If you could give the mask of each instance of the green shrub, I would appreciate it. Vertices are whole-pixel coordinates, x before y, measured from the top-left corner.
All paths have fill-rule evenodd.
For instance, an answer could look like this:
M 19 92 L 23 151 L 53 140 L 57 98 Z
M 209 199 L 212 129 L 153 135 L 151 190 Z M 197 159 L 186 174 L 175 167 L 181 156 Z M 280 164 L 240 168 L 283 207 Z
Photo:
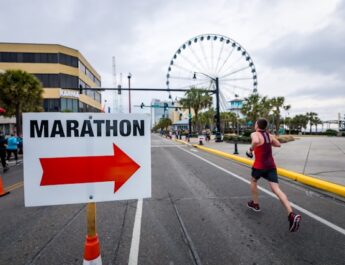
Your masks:
M 252 132 L 251 130 L 246 130 L 243 132 L 243 136 L 247 137 L 251 137 L 250 136 Z
M 250 143 L 251 141 L 251 137 L 244 136 L 230 135 L 224 135 L 223 140 L 226 142 L 233 142 L 246 143 Z
M 328 136 L 337 136 L 338 132 L 335 130 L 331 129 L 327 129 L 324 134 Z

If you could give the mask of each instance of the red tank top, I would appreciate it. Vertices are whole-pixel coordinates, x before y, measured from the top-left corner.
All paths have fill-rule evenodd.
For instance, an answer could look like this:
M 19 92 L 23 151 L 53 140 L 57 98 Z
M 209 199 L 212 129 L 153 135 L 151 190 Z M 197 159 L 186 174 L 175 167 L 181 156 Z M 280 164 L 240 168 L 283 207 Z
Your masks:
M 268 133 L 263 131 L 259 131 L 263 137 L 264 141 L 265 142 L 261 145 L 254 148 L 255 158 L 254 165 L 253 163 L 253 168 L 260 169 L 275 169 L 276 167 L 272 154 L 272 148 L 270 140 L 270 137 Z

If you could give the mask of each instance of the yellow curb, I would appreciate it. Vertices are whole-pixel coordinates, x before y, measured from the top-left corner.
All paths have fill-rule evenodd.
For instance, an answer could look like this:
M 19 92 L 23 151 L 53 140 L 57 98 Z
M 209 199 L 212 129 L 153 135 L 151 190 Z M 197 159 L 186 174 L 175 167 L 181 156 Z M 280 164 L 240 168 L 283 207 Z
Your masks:
M 183 144 L 187 144 L 188 146 L 189 143 L 185 141 L 177 139 L 172 139 L 172 140 Z
M 326 191 L 345 197 L 345 186 L 322 180 L 309 176 L 308 176 L 282 168 L 277 168 L 277 174 L 286 177 L 304 184 Z M 194 144 L 192 145 L 197 148 L 213 154 L 237 161 L 243 163 L 247 165 L 252 166 L 253 162 L 252 160 L 241 157 L 220 151 L 202 146 Z

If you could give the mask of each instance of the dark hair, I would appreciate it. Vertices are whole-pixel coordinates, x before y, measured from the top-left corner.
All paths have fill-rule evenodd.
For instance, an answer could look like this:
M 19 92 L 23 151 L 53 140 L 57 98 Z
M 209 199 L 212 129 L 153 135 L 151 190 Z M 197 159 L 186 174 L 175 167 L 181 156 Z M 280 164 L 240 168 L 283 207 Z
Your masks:
M 259 129 L 264 130 L 268 127 L 268 121 L 265 119 L 263 118 L 261 118 L 257 120 L 257 124 Z

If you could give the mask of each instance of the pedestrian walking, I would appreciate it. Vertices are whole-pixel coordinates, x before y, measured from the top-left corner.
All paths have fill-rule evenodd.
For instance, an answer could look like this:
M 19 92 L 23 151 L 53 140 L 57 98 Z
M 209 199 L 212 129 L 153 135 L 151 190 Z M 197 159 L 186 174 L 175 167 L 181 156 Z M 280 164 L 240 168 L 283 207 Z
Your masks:
M 7 140 L 7 148 L 6 146 L 7 154 L 7 160 L 10 160 L 12 153 L 13 153 L 15 157 L 16 165 L 18 162 L 18 152 L 17 154 L 18 146 L 18 141 L 16 136 L 13 135 L 15 134 L 11 134 L 11 135 Z
M 6 161 L 6 150 L 7 142 L 4 135 L 2 131 L 0 131 L 0 157 L 3 170 L 3 172 L 5 172 L 9 169 L 8 168 Z
M 210 129 L 206 129 L 206 135 L 205 139 L 206 137 L 206 142 L 209 142 L 210 141 L 210 137 L 211 133 Z
M 251 135 L 252 140 L 250 149 L 247 152 L 247 156 L 253 157 L 253 150 L 255 155 L 255 160 L 252 169 L 251 190 L 253 199 L 247 203 L 248 207 L 255 211 L 260 211 L 260 207 L 258 201 L 258 194 L 257 181 L 262 177 L 267 180 L 272 191 L 279 199 L 286 210 L 288 214 L 289 228 L 290 233 L 298 230 L 301 219 L 301 215 L 294 213 L 286 195 L 280 188 L 278 182 L 278 178 L 276 166 L 272 154 L 272 146 L 277 147 L 281 146 L 280 142 L 272 135 L 268 133 L 267 129 L 268 127 L 268 120 L 261 118 L 255 122 L 255 131 Z
M 23 154 L 23 140 L 22 136 L 18 136 L 17 138 L 18 146 L 18 154 Z

